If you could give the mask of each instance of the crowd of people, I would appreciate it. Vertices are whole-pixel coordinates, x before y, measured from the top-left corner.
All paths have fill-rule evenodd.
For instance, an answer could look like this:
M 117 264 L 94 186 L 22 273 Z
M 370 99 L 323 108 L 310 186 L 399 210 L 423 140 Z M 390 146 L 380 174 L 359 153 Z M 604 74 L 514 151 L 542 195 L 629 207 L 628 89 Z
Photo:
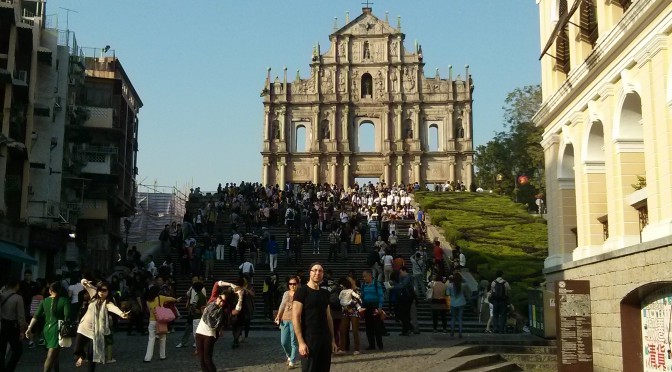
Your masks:
M 28 270 L 22 283 L 9 282 L 0 293 L 2 316 L 0 347 L 9 343 L 12 353 L 9 361 L 0 360 L 7 370 L 14 370 L 22 352 L 21 334 L 49 349 L 44 365 L 44 371 L 58 370 L 60 348 L 74 344 L 76 365 L 94 371 L 96 364 L 115 363 L 113 330 L 121 330 L 118 318 L 128 319 L 125 330 L 129 336 L 140 334 L 147 337 L 146 364 L 154 359 L 155 344 L 159 343 L 159 360 L 166 359 L 166 335 L 172 332 L 175 318 L 186 318 L 185 329 L 177 348 L 194 347 L 203 371 L 215 371 L 212 350 L 223 328 L 230 328 L 232 333 L 231 348 L 238 348 L 248 337 L 254 310 L 255 268 L 268 267 L 270 272 L 262 284 L 263 315 L 278 325 L 287 368 L 296 368 L 300 356 L 303 370 L 328 371 L 332 353 L 336 355 L 383 349 L 383 337 L 388 336 L 384 320 L 393 316 L 402 326 L 401 337 L 420 332 L 417 322 L 417 304 L 421 299 L 431 302 L 434 332 L 447 332 L 447 313 L 451 314 L 451 333 L 462 337 L 462 310 L 472 298 L 460 274 L 467 260 L 457 246 L 449 258 L 438 240 L 428 245 L 424 211 L 413 207 L 410 196 L 420 186 L 371 184 L 344 189 L 335 185 L 306 184 L 283 188 L 243 183 L 219 186 L 216 194 L 207 197 L 203 207 L 187 213 L 181 223 L 167 224 L 159 236 L 162 253 L 179 252 L 180 264 L 175 266 L 169 256 L 157 264 L 151 255 L 144 260 L 134 246 L 119 261 L 126 269 L 105 278 L 98 273 L 65 272 L 50 283 L 43 280 L 34 283 Z M 300 270 L 281 281 L 277 272 L 279 252 L 284 251 L 285 262 L 302 263 L 302 249 L 307 239 L 314 253 L 320 253 L 320 241 L 328 240 L 328 261 L 350 261 L 352 252 L 366 253 L 365 270 L 339 278 L 319 263 L 312 264 L 307 276 Z M 495 331 L 504 332 L 500 316 L 506 310 L 510 287 L 500 274 L 487 291 L 485 303 L 490 305 Z M 238 269 L 238 280 L 234 283 L 214 279 L 214 261 L 223 261 Z M 182 297 L 175 292 L 175 275 L 191 278 L 191 286 Z M 360 322 L 364 322 L 367 345 L 362 349 L 359 331 Z M 216 225 L 223 220 L 231 226 L 229 238 Z M 413 220 L 407 231 L 399 231 L 398 220 Z M 284 226 L 285 236 L 275 236 L 269 227 Z M 400 249 L 400 239 L 407 239 L 409 249 Z M 214 282 L 211 293 L 207 294 L 205 282 Z M 180 302 L 185 302 L 186 314 L 177 309 Z M 9 315 L 12 307 L 24 310 Z M 505 282 L 503 295 L 498 281 Z

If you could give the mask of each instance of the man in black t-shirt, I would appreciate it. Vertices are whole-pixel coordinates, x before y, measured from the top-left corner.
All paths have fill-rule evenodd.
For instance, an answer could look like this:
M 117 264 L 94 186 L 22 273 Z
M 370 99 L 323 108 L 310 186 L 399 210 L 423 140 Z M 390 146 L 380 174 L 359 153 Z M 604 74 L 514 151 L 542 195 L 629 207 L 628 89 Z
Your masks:
M 320 263 L 311 264 L 308 285 L 299 287 L 294 295 L 292 321 L 294 325 L 294 329 L 299 346 L 299 353 L 304 358 L 301 363 L 303 372 L 311 371 L 316 372 L 330 371 L 331 354 L 337 350 L 334 335 L 333 323 L 329 308 L 329 293 L 326 289 L 318 287 L 324 278 L 324 269 Z

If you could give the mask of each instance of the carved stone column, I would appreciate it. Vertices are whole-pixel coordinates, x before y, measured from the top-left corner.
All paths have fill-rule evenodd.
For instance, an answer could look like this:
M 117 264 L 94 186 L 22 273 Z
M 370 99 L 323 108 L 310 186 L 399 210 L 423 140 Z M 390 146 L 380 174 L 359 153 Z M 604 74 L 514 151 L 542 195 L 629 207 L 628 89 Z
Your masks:
M 349 139 L 350 137 L 349 132 L 350 124 L 349 126 L 350 120 L 350 111 L 347 105 L 342 108 L 341 129 L 341 135 L 342 151 L 346 152 L 350 152 L 349 143 Z
M 448 167 L 448 181 L 453 182 L 451 181 L 456 181 L 455 178 L 456 173 L 455 172 L 455 167 L 456 165 L 454 156 L 450 156 L 449 158 Z
M 285 168 L 287 164 L 284 157 L 278 162 L 278 176 L 279 182 L 278 182 L 281 188 L 284 189 L 286 183 L 285 180 L 286 180 L 285 175 Z
M 465 173 L 464 178 L 465 186 L 469 189 L 472 183 L 473 177 L 473 165 L 471 159 L 467 159 L 465 163 Z
M 347 190 L 349 186 L 350 178 L 350 163 L 348 158 L 344 159 L 343 168 L 343 188 Z
M 269 135 L 270 129 L 269 127 L 270 123 L 270 107 L 266 106 L 264 108 L 264 141 L 268 141 L 270 137 Z
M 267 160 L 264 160 L 262 170 L 262 184 L 263 186 L 267 186 L 268 185 L 269 165 L 270 165 Z
M 319 130 L 320 110 L 318 106 L 312 107 L 312 117 L 311 130 L 312 142 L 311 140 L 312 147 L 311 151 L 320 151 Z
M 403 111 L 401 105 L 394 109 L 395 121 L 395 132 L 393 136 L 397 142 L 397 146 L 396 151 L 403 151 L 403 145 L 404 135 L 402 132 L 402 117 Z
M 337 180 L 337 168 L 338 164 L 335 159 L 332 162 L 328 163 L 330 168 L 330 183 L 332 184 L 336 184 Z
M 285 141 L 286 135 L 286 110 L 283 106 L 278 112 L 278 118 L 280 126 L 279 131 L 280 129 L 280 141 Z
M 397 162 L 396 181 L 399 186 L 403 181 L 403 164 L 398 158 Z
M 464 139 L 466 140 L 470 140 L 472 135 L 471 124 L 471 108 L 469 104 L 467 104 L 464 109 L 463 117 L 462 120 L 462 124 L 464 131 Z
M 413 138 L 416 142 L 420 140 L 420 112 L 421 112 L 420 108 L 416 106 L 417 107 L 414 107 L 412 111 L 413 119 Z
M 448 105 L 448 114 L 445 125 L 445 144 L 444 149 L 449 150 L 455 150 L 454 142 L 454 138 L 453 117 L 454 109 L 453 105 Z
M 421 179 L 421 162 L 418 160 L 416 160 L 413 164 L 414 177 L 414 181 L 419 183 L 422 187 L 423 183 Z
M 319 182 L 319 159 L 314 159 L 313 162 L 313 182 L 314 184 L 318 184 Z

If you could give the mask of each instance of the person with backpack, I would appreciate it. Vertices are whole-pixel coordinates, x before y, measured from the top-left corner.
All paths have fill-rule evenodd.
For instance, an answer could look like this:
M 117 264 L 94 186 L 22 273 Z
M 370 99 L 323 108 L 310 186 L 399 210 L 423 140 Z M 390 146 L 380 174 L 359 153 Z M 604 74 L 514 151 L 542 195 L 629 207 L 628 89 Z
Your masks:
M 213 359 L 214 345 L 218 338 L 221 330 L 228 321 L 230 315 L 237 315 L 242 309 L 242 305 L 243 297 L 242 293 L 243 289 L 230 283 L 222 281 L 218 281 L 214 283 L 210 298 L 204 310 L 196 330 L 196 345 L 197 353 L 202 372 L 217 372 Z M 236 308 L 231 309 L 234 303 Z
M 18 281 L 14 280 L 10 280 L 5 286 L 0 296 L 0 306 L 2 317 L 0 329 L 0 348 L 3 352 L 0 355 L 0 370 L 7 371 L 14 371 L 19 361 L 23 351 L 23 345 L 20 339 L 20 332 L 26 328 L 26 315 L 25 311 L 24 300 L 19 290 L 20 286 Z M 5 361 L 7 347 L 8 343 L 11 350 L 11 356 L 8 362 Z
M 506 333 L 506 326 L 508 311 L 508 304 L 510 292 L 510 285 L 503 277 L 503 271 L 500 270 L 495 273 L 497 277 L 491 284 L 491 291 L 488 300 L 493 306 L 493 323 L 494 333 Z
M 384 333 L 383 326 L 383 319 L 386 313 L 383 311 L 384 291 L 383 286 L 378 280 L 374 279 L 370 270 L 364 270 L 362 275 L 363 283 L 361 289 L 363 306 L 365 310 L 364 314 L 366 334 L 369 346 L 365 350 L 375 350 L 377 345 L 378 350 L 383 350 L 383 346 L 382 337 Z
M 410 312 L 412 304 L 415 299 L 415 294 L 413 282 L 413 276 L 409 274 L 406 266 L 402 266 L 398 271 L 399 281 L 395 286 L 397 301 L 396 311 L 399 320 L 402 324 L 402 329 L 401 336 L 409 336 L 413 330 L 413 326 L 411 324 L 411 316 Z

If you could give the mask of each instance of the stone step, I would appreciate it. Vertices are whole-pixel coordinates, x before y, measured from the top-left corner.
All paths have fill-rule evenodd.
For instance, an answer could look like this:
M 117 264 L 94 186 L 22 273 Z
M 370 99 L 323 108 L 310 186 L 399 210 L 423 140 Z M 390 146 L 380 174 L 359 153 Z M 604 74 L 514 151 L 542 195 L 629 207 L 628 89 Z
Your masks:
M 505 362 L 498 354 L 474 354 L 470 355 L 458 356 L 451 358 L 440 364 L 425 370 L 427 372 L 444 372 L 459 371 L 477 368 L 493 364 Z
M 506 361 L 503 361 L 498 363 L 492 364 L 471 369 L 462 369 L 459 371 L 470 372 L 502 372 L 519 371 L 523 371 L 523 369 L 514 363 Z

